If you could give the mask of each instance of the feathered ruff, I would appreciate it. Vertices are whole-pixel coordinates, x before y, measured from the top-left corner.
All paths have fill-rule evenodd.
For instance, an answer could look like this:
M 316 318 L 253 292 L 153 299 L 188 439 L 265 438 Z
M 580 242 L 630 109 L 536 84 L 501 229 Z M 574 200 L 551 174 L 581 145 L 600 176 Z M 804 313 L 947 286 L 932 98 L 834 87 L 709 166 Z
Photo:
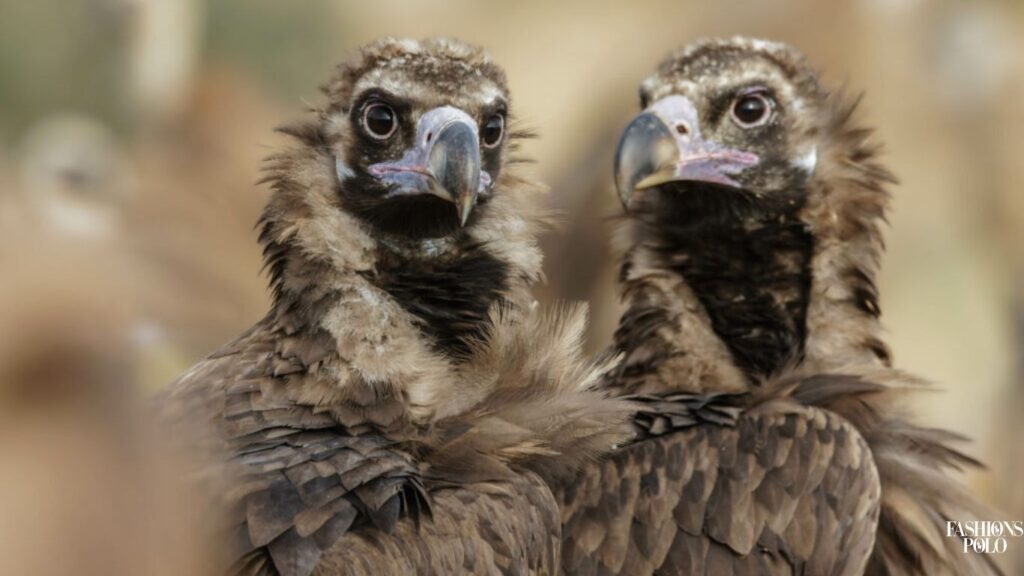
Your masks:
M 524 318 L 501 306 L 492 310 L 491 327 L 483 338 L 475 343 L 470 361 L 461 376 L 462 386 L 451 391 L 452 404 L 458 413 L 438 415 L 430 434 L 431 451 L 426 457 L 425 476 L 444 482 L 446 478 L 461 482 L 509 476 L 515 468 L 531 470 L 550 483 L 567 480 L 584 464 L 620 445 L 634 433 L 628 419 L 639 407 L 629 400 L 608 398 L 606 393 L 597 391 L 595 385 L 615 358 L 588 359 L 582 351 L 587 318 L 585 305 L 569 304 L 545 312 L 533 311 Z M 468 405 L 460 406 L 459 398 L 473 399 Z
M 492 555 L 555 567 L 561 528 L 550 484 L 573 476 L 579 467 L 627 440 L 634 430 L 628 421 L 637 407 L 626 399 L 610 399 L 591 388 L 609 366 L 586 358 L 581 351 L 586 315 L 582 305 L 547 312 L 513 313 L 496 306 L 487 335 L 474 345 L 472 357 L 445 379 L 444 401 L 430 421 L 418 422 L 408 416 L 409 407 L 360 385 L 366 405 L 349 405 L 342 414 L 374 421 L 405 422 L 382 434 L 375 425 L 341 426 L 335 409 L 316 409 L 289 399 L 289 384 L 274 375 L 273 337 L 260 326 L 192 370 L 170 389 L 162 405 L 172 419 L 182 419 L 181 437 L 200 429 L 205 414 L 217 431 L 204 435 L 210 442 L 214 464 L 196 476 L 209 480 L 213 492 L 223 494 L 237 544 L 233 573 L 301 574 L 358 561 L 370 566 L 366 573 L 450 572 L 459 568 L 462 554 L 488 566 Z M 449 537 L 454 530 L 468 535 L 455 547 Z M 551 542 L 533 543 L 531 534 L 549 534 Z M 500 528 L 490 521 L 495 514 L 501 514 Z M 531 567 L 528 573 L 548 573 Z
M 804 404 L 829 410 L 848 420 L 866 440 L 878 470 L 882 488 L 881 510 L 873 553 L 865 573 L 874 576 L 902 575 L 906 576 L 1002 574 L 987 554 L 964 553 L 962 540 L 956 536 L 947 536 L 947 521 L 967 521 L 993 518 L 992 514 L 965 489 L 959 478 L 963 470 L 982 467 L 981 463 L 963 452 L 957 445 L 965 441 L 964 437 L 946 430 L 918 426 L 909 419 L 905 409 L 905 397 L 930 389 L 927 383 L 895 370 L 880 368 L 861 370 L 847 370 L 834 374 L 800 375 L 781 378 L 765 390 L 766 398 L 776 394 L 777 390 L 790 389 L 787 394 Z
M 449 375 L 448 401 L 425 428 L 401 439 L 401 444 L 416 456 L 421 488 L 429 499 L 422 518 L 407 517 L 382 530 L 349 530 L 323 553 L 315 573 L 332 574 L 334 569 L 349 574 L 449 573 L 455 570 L 477 573 L 481 562 L 491 569 L 489 554 L 514 564 L 516 573 L 552 573 L 558 564 L 559 518 L 549 484 L 572 477 L 582 465 L 626 440 L 633 431 L 628 421 L 636 406 L 626 400 L 605 398 L 603 394 L 589 390 L 609 365 L 587 358 L 581 351 L 587 311 L 579 304 L 542 313 L 534 310 L 524 317 L 504 307 L 494 307 L 489 331 L 476 343 L 462 369 Z M 268 565 L 264 555 L 256 552 L 237 565 L 242 573 L 260 574 Z M 530 561 L 542 564 L 521 565 L 523 549 L 530 549 Z M 452 545 L 451 533 L 459 533 L 461 544 Z
M 814 250 L 810 268 L 812 287 L 806 315 L 807 335 L 803 351 L 805 364 L 820 372 L 854 363 L 865 365 L 891 366 L 891 353 L 881 337 L 880 309 L 876 279 L 885 245 L 882 229 L 891 198 L 888 187 L 898 182 L 896 178 L 880 161 L 881 147 L 873 138 L 874 131 L 861 125 L 856 119 L 861 97 L 850 98 L 841 90 L 829 95 L 822 106 L 822 130 L 824 134 L 818 153 L 819 161 L 801 217 L 807 224 L 814 239 Z

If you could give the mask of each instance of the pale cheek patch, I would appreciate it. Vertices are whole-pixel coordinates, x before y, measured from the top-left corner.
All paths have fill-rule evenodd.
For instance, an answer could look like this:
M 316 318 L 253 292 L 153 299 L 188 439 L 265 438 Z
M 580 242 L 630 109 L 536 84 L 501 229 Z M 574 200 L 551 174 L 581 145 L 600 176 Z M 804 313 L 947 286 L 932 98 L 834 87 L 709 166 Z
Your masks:
M 345 142 L 351 139 L 348 126 L 348 120 L 344 116 L 338 115 L 328 119 L 330 133 L 338 136 L 340 144 L 338 148 L 343 151 L 346 147 Z M 338 183 L 342 183 L 356 175 L 355 172 L 348 166 L 342 158 L 341 153 L 335 149 L 335 170 Z
M 495 85 L 493 83 L 487 82 L 480 87 L 480 98 L 492 105 L 496 100 L 504 96 L 503 95 L 502 91 Z M 480 76 L 481 74 L 479 70 L 474 71 L 476 76 Z
M 816 147 L 812 147 L 808 152 L 796 158 L 793 162 L 794 165 L 804 171 L 809 175 L 814 173 L 817 161 L 817 152 Z
M 649 80 L 652 87 L 646 90 L 650 97 L 650 101 L 653 103 L 667 96 L 675 94 L 684 96 L 693 100 L 695 94 L 699 93 L 699 84 L 688 80 L 677 80 L 671 83 L 662 84 L 654 88 L 657 84 L 656 78 L 652 76 Z
M 354 171 L 345 164 L 344 161 L 339 158 L 335 161 L 336 167 L 336 172 L 339 183 L 343 183 L 344 182 L 355 175 Z
M 491 190 L 492 178 L 488 172 L 481 170 L 480 175 L 480 180 L 478 188 L 478 194 L 489 194 Z
M 656 74 L 647 78 L 642 82 L 641 87 L 642 91 L 648 94 L 652 93 L 655 89 L 659 81 L 659 78 Z

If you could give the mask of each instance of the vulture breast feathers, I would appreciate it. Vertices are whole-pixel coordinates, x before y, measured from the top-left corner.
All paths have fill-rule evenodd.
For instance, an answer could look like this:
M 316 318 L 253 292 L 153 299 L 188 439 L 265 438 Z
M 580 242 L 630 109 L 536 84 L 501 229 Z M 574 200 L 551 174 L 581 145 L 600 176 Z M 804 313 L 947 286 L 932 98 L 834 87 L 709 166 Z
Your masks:
M 182 375 L 159 399 L 166 421 L 210 461 L 200 474 L 225 504 L 230 571 L 237 574 L 554 574 L 560 563 L 560 517 L 549 483 L 572 477 L 579 465 L 626 437 L 629 403 L 587 391 L 606 367 L 583 358 L 580 349 L 585 314 L 573 307 L 546 313 L 535 311 L 528 287 L 542 275 L 535 231 L 543 216 L 530 206 L 536 187 L 514 174 L 517 142 L 528 134 L 513 128 L 504 74 L 482 51 L 451 40 L 387 40 L 368 45 L 341 67 L 325 88 L 327 102 L 308 120 L 282 128 L 295 142 L 269 159 L 266 180 L 274 191 L 260 221 L 260 238 L 274 293 L 272 310 L 250 330 Z
M 876 276 L 883 245 L 880 231 L 893 178 L 879 162 L 868 131 L 853 122 L 855 105 L 822 89 L 816 73 L 794 49 L 778 43 L 738 38 L 698 42 L 667 58 L 641 86 L 641 111 L 625 129 L 616 151 L 615 182 L 627 213 L 620 281 L 626 307 L 612 347 L 624 360 L 608 373 L 602 386 L 648 404 L 634 420 L 638 439 L 582 471 L 577 482 L 558 494 L 563 506 L 563 570 L 575 574 L 749 574 L 878 575 L 988 574 L 997 572 L 986 555 L 963 554 L 960 539 L 946 536 L 945 520 L 985 518 L 955 474 L 978 463 L 955 448 L 957 434 L 915 426 L 901 408 L 905 396 L 923 385 L 890 367 L 889 351 L 881 340 Z

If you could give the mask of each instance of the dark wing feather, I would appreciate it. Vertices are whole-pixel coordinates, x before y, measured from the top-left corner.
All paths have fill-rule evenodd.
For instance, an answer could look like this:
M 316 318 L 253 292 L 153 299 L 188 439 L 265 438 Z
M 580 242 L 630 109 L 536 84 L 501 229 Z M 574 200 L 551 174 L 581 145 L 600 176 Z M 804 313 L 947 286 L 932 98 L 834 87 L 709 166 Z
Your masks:
M 178 427 L 191 427 L 190 436 L 207 449 L 212 464 L 204 476 L 230 478 L 219 492 L 227 495 L 225 505 L 232 520 L 235 546 L 232 571 L 239 574 L 280 574 L 284 576 L 305 576 L 311 574 L 324 552 L 350 532 L 366 524 L 390 532 L 401 517 L 411 517 L 414 522 L 429 512 L 429 501 L 413 457 L 404 448 L 378 435 L 343 428 L 327 415 L 289 401 L 284 394 L 285 379 L 276 375 L 289 360 L 278 356 L 272 343 L 275 336 L 261 325 L 193 368 L 162 394 L 161 410 Z
M 994 515 L 974 499 L 961 483 L 960 470 L 981 467 L 978 461 L 964 453 L 956 446 L 965 440 L 953 432 L 914 425 L 902 411 L 905 396 L 923 387 L 923 383 L 895 370 L 880 369 L 861 374 L 819 375 L 800 379 L 793 390 L 793 396 L 802 403 L 821 407 L 840 415 L 853 424 L 866 440 L 878 469 L 882 487 L 881 513 L 874 551 L 866 573 L 875 576 L 928 576 L 944 574 L 1002 574 L 988 554 L 964 554 L 961 538 L 947 536 L 946 520 L 966 521 L 991 519 Z
M 606 398 L 602 392 L 580 390 L 582 386 L 597 381 L 608 365 L 587 360 L 582 351 L 585 317 L 583 308 L 572 307 L 517 318 L 510 309 L 494 309 L 486 339 L 472 346 L 473 355 L 464 368 L 478 373 L 477 382 L 492 382 L 472 407 L 433 421 L 423 438 L 425 448 L 419 463 L 424 480 L 429 482 L 432 514 L 417 526 L 402 520 L 391 534 L 366 531 L 350 532 L 324 555 L 317 573 L 325 575 L 348 574 L 468 574 L 549 575 L 558 573 L 562 523 L 550 484 L 573 478 L 579 466 L 594 459 L 631 436 L 630 418 L 637 406 L 627 400 Z
M 859 574 L 867 562 L 878 517 L 880 491 L 877 473 L 864 440 L 849 423 L 832 413 L 784 399 L 763 403 L 739 413 L 735 406 L 741 397 L 724 396 L 684 401 L 673 410 L 662 402 L 653 411 L 662 416 L 674 412 L 682 426 L 656 431 L 662 433 L 627 446 L 600 463 L 584 470 L 575 485 L 563 492 L 563 570 L 570 574 L 683 574 L 687 575 L 774 574 Z
M 360 576 L 425 574 L 520 575 L 556 574 L 557 570 L 560 533 L 560 521 L 555 500 L 547 485 L 535 475 L 527 473 L 503 481 L 439 490 L 432 493 L 432 515 L 417 527 L 411 522 L 401 522 L 391 534 L 369 531 L 351 531 L 324 554 L 315 574 L 325 576 Z

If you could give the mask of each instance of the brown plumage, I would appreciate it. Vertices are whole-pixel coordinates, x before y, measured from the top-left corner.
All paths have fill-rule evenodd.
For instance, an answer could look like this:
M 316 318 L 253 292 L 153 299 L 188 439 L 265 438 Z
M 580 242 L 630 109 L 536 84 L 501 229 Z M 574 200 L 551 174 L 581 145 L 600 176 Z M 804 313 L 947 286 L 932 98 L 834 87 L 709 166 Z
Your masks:
M 540 277 L 541 258 L 533 234 L 542 217 L 530 205 L 535 187 L 513 174 L 515 142 L 525 133 L 504 131 L 509 101 L 503 73 L 481 52 L 456 41 L 384 40 L 370 45 L 345 64 L 325 89 L 328 101 L 310 120 L 283 128 L 298 144 L 271 158 L 267 178 L 274 193 L 260 220 L 261 238 L 275 299 L 268 315 L 246 333 L 188 371 L 161 398 L 168 421 L 207 451 L 214 462 L 202 477 L 231 479 L 219 487 L 228 506 L 235 574 L 552 574 L 559 563 L 560 521 L 549 483 L 572 477 L 577 466 L 625 437 L 628 403 L 584 391 L 606 367 L 583 360 L 579 349 L 584 320 L 582 309 L 563 309 L 546 315 L 534 309 L 528 286 Z
M 615 336 L 614 350 L 625 357 L 603 384 L 621 394 L 677 394 L 696 403 L 728 401 L 736 413 L 732 422 L 685 418 L 585 469 L 576 489 L 562 493 L 564 526 L 563 569 L 570 574 L 982 574 L 996 572 L 988 557 L 963 553 L 960 539 L 946 537 L 945 520 L 980 518 L 984 513 L 955 477 L 957 470 L 978 463 L 955 448 L 956 434 L 915 426 L 901 409 L 905 395 L 921 386 L 915 379 L 891 369 L 889 351 L 881 340 L 875 277 L 883 248 L 881 232 L 892 175 L 877 162 L 877 148 L 852 118 L 856 104 L 822 90 L 816 73 L 794 49 L 775 43 L 738 38 L 700 42 L 668 58 L 641 87 L 642 113 L 626 128 L 617 153 L 616 182 L 627 209 L 620 288 L 627 307 Z

